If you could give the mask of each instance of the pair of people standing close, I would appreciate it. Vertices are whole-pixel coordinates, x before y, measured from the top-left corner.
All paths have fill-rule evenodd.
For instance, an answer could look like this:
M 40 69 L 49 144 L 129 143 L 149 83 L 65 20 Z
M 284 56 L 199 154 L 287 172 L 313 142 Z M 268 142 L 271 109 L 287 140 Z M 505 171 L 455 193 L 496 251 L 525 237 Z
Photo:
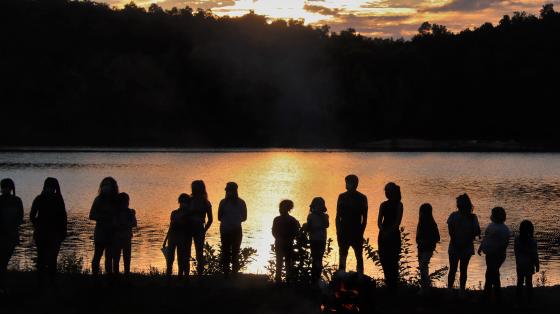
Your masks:
M 191 183 L 191 197 L 184 193 L 179 196 L 179 208 L 172 212 L 168 232 L 163 244 L 164 248 L 168 242 L 168 250 L 166 254 L 167 267 L 166 272 L 167 276 L 172 276 L 172 271 L 173 263 L 175 259 L 175 252 L 177 252 L 178 268 L 178 273 L 179 277 L 188 276 L 190 268 L 190 255 L 193 242 L 195 247 L 197 274 L 202 276 L 204 269 L 204 260 L 203 255 L 205 236 L 207 231 L 213 223 L 212 206 L 208 199 L 205 183 L 201 180 L 196 180 Z
M 131 252 L 132 236 L 133 236 L 132 229 L 137 226 L 135 210 L 129 208 L 129 196 L 125 193 L 119 193 L 119 188 L 115 179 L 111 177 L 105 177 L 100 184 L 98 194 L 94 201 L 89 214 L 89 219 L 96 222 L 94 233 L 94 252 L 91 269 L 94 275 L 100 274 L 100 265 L 101 257 L 104 257 L 105 274 L 118 274 L 121 253 L 123 254 L 124 268 L 125 276 L 130 273 Z

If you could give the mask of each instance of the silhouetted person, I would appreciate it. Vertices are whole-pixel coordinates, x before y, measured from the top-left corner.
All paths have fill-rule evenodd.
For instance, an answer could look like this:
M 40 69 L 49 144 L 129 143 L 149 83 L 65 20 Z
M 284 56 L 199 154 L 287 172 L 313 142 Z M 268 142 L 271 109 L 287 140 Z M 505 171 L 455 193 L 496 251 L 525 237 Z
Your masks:
M 337 204 L 336 223 L 337 238 L 339 247 L 339 269 L 345 271 L 349 247 L 353 248 L 356 257 L 357 267 L 357 272 L 363 273 L 363 258 L 362 254 L 363 244 L 363 235 L 367 224 L 368 204 L 367 197 L 361 193 L 357 191 L 359 181 L 357 175 L 348 175 L 345 179 L 347 191 L 339 195 Z
M 538 254 L 537 243 L 534 237 L 534 227 L 530 220 L 525 220 L 521 222 L 519 229 L 519 235 L 515 238 L 514 247 L 516 263 L 517 283 L 516 296 L 517 302 L 521 303 L 523 299 L 523 286 L 525 285 L 527 292 L 527 299 L 530 304 L 533 298 L 533 290 L 532 277 L 534 273 L 540 271 L 540 264 Z
M 178 276 L 180 277 L 187 276 L 189 272 L 188 254 L 187 252 L 188 218 L 188 213 L 190 205 L 190 196 L 183 192 L 178 198 L 179 208 L 173 211 L 172 212 L 170 218 L 170 225 L 165 239 L 163 243 L 164 248 L 168 242 L 168 247 L 166 259 L 166 276 L 171 277 L 173 270 L 173 265 L 175 257 L 175 252 L 177 252 Z
M 458 211 L 453 212 L 449 217 L 447 221 L 448 229 L 450 237 L 450 242 L 448 250 L 449 258 L 448 289 L 452 289 L 453 287 L 458 266 L 460 267 L 460 291 L 464 293 L 466 286 L 468 266 L 470 260 L 474 252 L 474 246 L 473 242 L 476 237 L 480 236 L 480 226 L 476 215 L 472 212 L 474 208 L 468 194 L 461 194 L 456 200 Z
M 492 289 L 494 289 L 494 294 L 497 301 L 501 301 L 501 287 L 500 274 L 499 270 L 506 258 L 506 250 L 509 243 L 510 233 L 509 228 L 505 225 L 506 215 L 505 209 L 501 207 L 494 207 L 491 212 L 491 223 L 486 227 L 483 239 L 478 250 L 479 256 L 483 251 L 485 255 L 487 270 L 486 268 L 484 291 L 485 297 L 489 297 L 491 293 Z
M 284 266 L 287 282 L 291 279 L 292 274 L 294 241 L 300 229 L 300 223 L 288 213 L 294 208 L 294 203 L 290 200 L 284 200 L 280 202 L 279 207 L 280 216 L 275 217 L 272 228 L 272 233 L 275 239 L 276 266 L 275 281 L 280 284 L 281 280 L 282 272 Z
M 61 245 L 67 234 L 67 214 L 59 183 L 56 178 L 49 177 L 44 182 L 42 193 L 35 198 L 32 204 L 30 215 L 30 219 L 34 228 L 34 238 L 37 248 L 37 270 L 40 283 L 43 284 L 46 277 L 53 283 L 57 272 L 57 260 Z
M 15 189 L 15 185 L 12 179 L 7 178 L 0 180 L 0 266 L 0 294 L 5 294 L 5 276 L 8 264 L 13 254 L 15 248 L 19 241 L 19 227 L 23 222 L 23 216 L 24 216 L 22 200 L 16 196 Z
M 420 205 L 419 212 L 419 219 L 416 232 L 416 240 L 418 252 L 418 257 L 419 269 L 421 277 L 421 281 L 422 293 L 426 292 L 431 286 L 431 282 L 429 268 L 430 261 L 437 244 L 440 240 L 440 236 L 437 224 L 434 219 L 431 205 L 427 203 Z
M 105 255 L 105 270 L 106 274 L 112 274 L 113 244 L 116 226 L 115 222 L 119 207 L 119 202 L 118 198 L 119 190 L 118 185 L 115 179 L 111 177 L 106 177 L 101 181 L 97 197 L 95 198 L 88 218 L 96 222 L 94 234 L 94 254 L 92 260 L 92 272 L 95 276 L 99 274 L 99 268 L 101 257 Z
M 225 189 L 226 195 L 224 199 L 220 202 L 218 212 L 218 219 L 220 222 L 220 229 L 222 256 L 222 266 L 224 275 L 227 277 L 230 272 L 230 263 L 231 269 L 234 275 L 238 273 L 240 268 L 239 261 L 239 256 L 243 233 L 241 223 L 247 220 L 247 208 L 244 200 L 238 197 L 238 185 L 234 182 L 228 182 Z
M 329 226 L 329 217 L 327 213 L 327 210 L 324 199 L 320 197 L 315 197 L 310 204 L 310 212 L 307 217 L 306 227 L 309 234 L 310 240 L 312 263 L 312 280 L 315 282 L 320 280 L 323 266 L 322 262 L 326 247 L 327 235 L 327 229 Z
M 134 209 L 129 208 L 130 198 L 127 193 L 121 192 L 118 196 L 118 211 L 116 217 L 116 226 L 114 242 L 113 265 L 113 272 L 117 275 L 119 272 L 119 266 L 121 254 L 123 258 L 124 272 L 125 276 L 130 274 L 130 270 L 132 247 L 133 230 L 137 225 L 136 213 Z
M 192 192 L 188 215 L 187 242 L 187 272 L 190 268 L 190 259 L 192 243 L 194 242 L 197 265 L 197 275 L 202 276 L 204 269 L 204 258 L 203 254 L 205 239 L 205 234 L 210 227 L 213 221 L 212 208 L 211 204 L 208 200 L 205 184 L 202 180 L 194 180 L 191 185 Z
M 400 187 L 391 181 L 385 187 L 385 193 L 387 200 L 383 202 L 380 206 L 377 223 L 379 228 L 378 245 L 380 262 L 382 266 L 385 278 L 385 283 L 389 291 L 395 292 L 399 281 L 399 260 L 401 248 L 401 239 L 400 224 L 402 220 L 403 212 L 403 205 L 401 202 L 401 194 Z

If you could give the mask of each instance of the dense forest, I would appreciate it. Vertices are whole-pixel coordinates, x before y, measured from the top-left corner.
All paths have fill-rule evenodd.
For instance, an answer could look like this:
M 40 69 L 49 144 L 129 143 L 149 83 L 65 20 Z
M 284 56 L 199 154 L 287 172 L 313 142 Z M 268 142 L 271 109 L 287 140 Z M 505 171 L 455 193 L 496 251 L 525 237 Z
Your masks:
M 295 20 L 271 20 L 252 13 L 239 18 L 217 17 L 209 11 L 184 8 L 165 10 L 153 4 L 147 10 L 131 3 L 120 10 L 90 1 L 46 0 L 4 0 L 0 6 L 0 26 L 3 31 L 0 48 L 0 66 L 2 78 L 0 89 L 2 145 L 60 145 L 222 147 L 366 147 L 368 143 L 384 139 L 409 138 L 443 141 L 450 140 L 512 140 L 560 148 L 557 110 L 560 66 L 560 15 L 551 4 L 544 5 L 538 17 L 520 11 L 503 17 L 497 25 L 487 24 L 452 34 L 442 25 L 426 23 L 419 25 L 418 34 L 410 39 L 385 39 L 364 37 L 349 29 L 334 33 L 327 26 L 312 27 Z

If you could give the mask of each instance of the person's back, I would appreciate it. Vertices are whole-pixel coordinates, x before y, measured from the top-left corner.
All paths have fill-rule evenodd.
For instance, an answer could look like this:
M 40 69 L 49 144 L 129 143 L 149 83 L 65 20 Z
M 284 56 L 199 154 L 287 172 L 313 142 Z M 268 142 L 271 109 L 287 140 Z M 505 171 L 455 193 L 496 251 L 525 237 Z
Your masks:
M 467 254 L 474 255 L 474 246 L 473 242 L 476 237 L 480 235 L 480 228 L 477 216 L 474 214 L 465 214 L 455 211 L 449 217 L 447 223 L 450 236 L 449 252 L 467 252 Z
M 363 194 L 356 190 L 350 190 L 339 195 L 337 206 L 337 226 L 339 230 L 336 230 L 342 237 L 355 238 L 364 236 L 362 228 L 364 216 L 367 214 L 367 197 Z
M 234 199 L 224 199 L 220 202 L 218 212 L 218 218 L 220 222 L 220 230 L 223 232 L 227 232 L 234 229 L 241 227 L 242 222 L 244 222 L 247 218 L 247 208 L 244 200 L 240 198 Z
M 43 237 L 64 238 L 66 235 L 67 215 L 63 198 L 60 195 L 52 193 L 42 193 L 36 197 L 32 205 L 30 216 L 35 229 L 35 237 Z
M 485 230 L 484 238 L 481 244 L 481 250 L 486 254 L 505 254 L 507 247 L 509 243 L 510 231 L 508 227 L 503 223 L 499 223 L 491 222 Z
M 168 235 L 169 239 L 175 242 L 182 242 L 186 241 L 187 232 L 188 224 L 188 219 L 189 215 L 186 209 L 179 208 L 171 212 L 170 219 L 170 223 Z
M 277 245 L 287 245 L 292 244 L 297 235 L 300 228 L 300 225 L 296 218 L 288 214 L 282 215 L 276 217 L 273 222 L 273 235 L 275 238 Z
M 535 239 L 528 237 L 524 239 L 517 236 L 514 241 L 514 249 L 516 264 L 517 269 L 524 273 L 528 273 L 533 274 L 535 270 L 539 264 L 538 251 L 537 243 Z
M 309 233 L 311 241 L 326 241 L 327 233 L 327 229 L 329 226 L 329 217 L 326 213 L 319 211 L 312 211 L 307 218 L 307 226 Z
M 18 243 L 19 239 L 19 227 L 23 222 L 23 205 L 21 200 L 18 196 L 7 194 L 2 194 L 0 197 L 0 238 L 5 241 Z

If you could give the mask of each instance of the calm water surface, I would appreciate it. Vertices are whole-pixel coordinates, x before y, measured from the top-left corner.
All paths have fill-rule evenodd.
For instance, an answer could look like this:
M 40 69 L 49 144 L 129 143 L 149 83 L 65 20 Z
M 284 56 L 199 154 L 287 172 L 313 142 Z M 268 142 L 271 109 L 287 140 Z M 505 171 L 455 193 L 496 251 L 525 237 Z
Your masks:
M 497 205 L 505 207 L 508 212 L 507 223 L 514 232 L 522 219 L 529 218 L 535 223 L 544 270 L 550 283 L 560 283 L 560 154 L 458 153 L 382 153 L 271 151 L 255 152 L 219 152 L 199 153 L 139 152 L 117 153 L 98 152 L 26 153 L 0 153 L 0 177 L 10 177 L 15 180 L 18 195 L 22 198 L 27 214 L 33 199 L 40 192 L 45 177 L 54 176 L 60 180 L 70 219 L 70 235 L 63 245 L 63 254 L 74 252 L 88 264 L 92 254 L 92 239 L 93 223 L 87 220 L 87 216 L 101 178 L 113 175 L 118 181 L 121 189 L 131 195 L 131 207 L 136 209 L 139 223 L 133 242 L 133 268 L 139 271 L 146 270 L 151 266 L 163 269 L 164 260 L 159 250 L 167 228 L 170 212 L 177 208 L 176 199 L 181 192 L 190 192 L 190 181 L 201 178 L 206 182 L 215 215 L 219 201 L 223 198 L 225 182 L 236 181 L 240 187 L 240 195 L 247 202 L 249 218 L 244 225 L 243 246 L 251 246 L 258 250 L 256 261 L 249 267 L 248 272 L 265 273 L 264 267 L 270 257 L 271 225 L 280 200 L 290 197 L 295 203 L 294 216 L 304 222 L 312 197 L 321 196 L 325 198 L 332 222 L 335 215 L 337 195 L 344 190 L 344 177 L 351 172 L 360 176 L 360 189 L 369 199 L 369 218 L 365 236 L 375 244 L 377 240 L 376 220 L 379 204 L 384 200 L 383 187 L 388 181 L 394 181 L 402 187 L 404 210 L 403 226 L 414 235 L 417 219 L 418 207 L 425 202 L 431 202 L 442 236 L 442 241 L 432 261 L 432 267 L 446 265 L 448 240 L 446 218 L 454 209 L 456 195 L 467 192 L 471 197 L 483 229 L 489 221 L 490 208 Z M 11 267 L 30 267 L 35 253 L 31 238 L 31 230 L 26 222 L 22 244 L 17 251 Z M 474 256 L 471 262 L 468 285 L 476 287 L 484 280 L 484 257 Z M 501 278 L 509 285 L 515 281 L 515 263 L 511 245 Z M 219 242 L 219 225 L 216 221 L 209 231 L 208 241 L 215 244 Z M 366 262 L 366 273 L 380 277 L 379 270 L 370 262 Z M 328 231 L 330 237 L 337 239 L 334 225 Z M 355 262 L 350 252 L 349 267 L 353 269 Z M 335 250 L 332 263 L 337 261 L 338 255 Z

